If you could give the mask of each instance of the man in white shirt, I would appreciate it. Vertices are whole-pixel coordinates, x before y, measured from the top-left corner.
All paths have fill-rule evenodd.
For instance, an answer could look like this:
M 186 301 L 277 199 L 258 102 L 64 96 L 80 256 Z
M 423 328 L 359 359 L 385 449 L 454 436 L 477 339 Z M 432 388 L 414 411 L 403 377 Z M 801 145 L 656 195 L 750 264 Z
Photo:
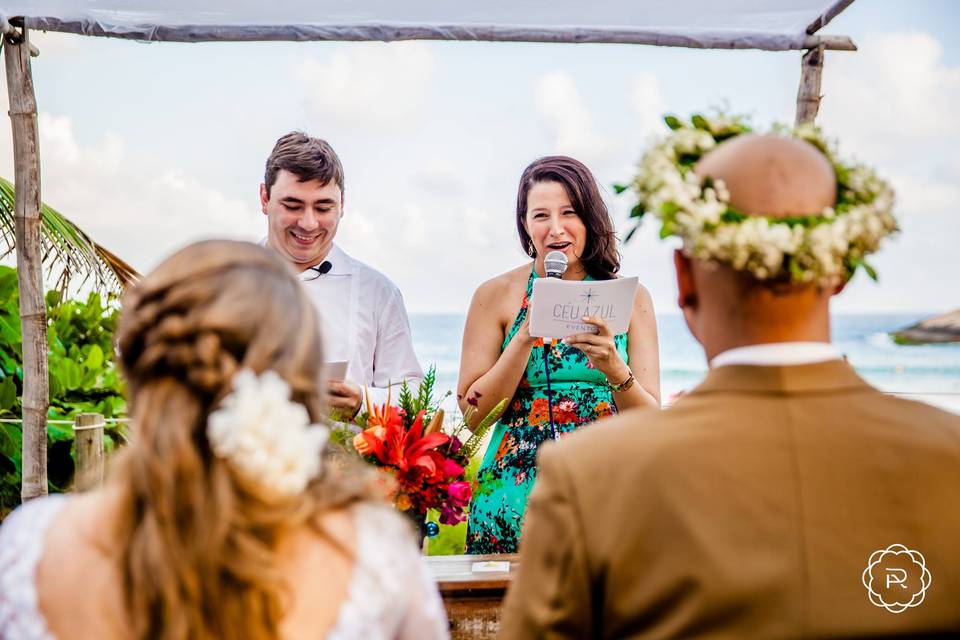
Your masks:
M 503 638 L 733 638 L 954 637 L 960 633 L 960 554 L 956 553 L 960 532 L 960 416 L 883 394 L 859 377 L 830 346 L 829 302 L 843 282 L 795 284 L 792 272 L 769 281 L 755 278 L 748 268 L 676 252 L 680 304 L 691 330 L 712 366 L 704 382 L 666 411 L 632 409 L 543 448 L 521 538 L 519 568 L 505 603 L 501 633 Z M 772 219 L 811 217 L 810 224 L 831 223 L 833 216 L 814 217 L 835 204 L 838 180 L 828 159 L 810 143 L 773 136 L 741 136 L 720 144 L 697 164 L 697 174 L 727 183 L 731 209 Z
M 409 322 L 400 290 L 386 276 L 346 254 L 334 241 L 344 210 L 344 174 L 340 160 L 328 143 L 300 132 L 291 132 L 278 140 L 266 163 L 265 177 L 260 189 L 261 209 L 268 219 L 267 245 L 287 260 L 300 274 L 300 278 L 319 312 L 328 373 L 329 406 L 343 416 L 354 416 L 362 406 L 364 389 L 368 388 L 371 402 L 378 404 L 386 401 L 389 388 L 410 379 L 414 385 L 423 374 L 413 349 Z

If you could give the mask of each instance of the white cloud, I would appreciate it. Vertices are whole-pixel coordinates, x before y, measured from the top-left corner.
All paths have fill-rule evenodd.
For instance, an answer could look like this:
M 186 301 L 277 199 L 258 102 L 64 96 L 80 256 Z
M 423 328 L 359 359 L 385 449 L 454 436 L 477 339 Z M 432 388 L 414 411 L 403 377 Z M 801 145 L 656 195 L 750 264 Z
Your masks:
M 572 76 L 568 72 L 560 70 L 543 75 L 537 83 L 535 99 L 536 109 L 546 122 L 554 141 L 553 152 L 573 156 L 589 165 L 601 164 L 611 159 L 618 150 L 618 143 L 597 129 Z
M 960 201 L 960 183 L 955 179 L 951 181 L 940 181 L 925 176 L 904 174 L 889 176 L 898 196 L 897 209 L 908 215 L 920 214 L 929 215 L 954 214 L 957 206 Z
M 859 155 L 874 162 L 888 161 L 904 164 L 912 153 L 946 153 L 952 158 L 960 138 L 960 119 L 956 115 L 960 97 L 960 67 L 948 67 L 943 60 L 944 46 L 930 34 L 915 32 L 865 37 L 857 53 L 830 53 L 825 62 L 821 124 L 842 135 L 843 147 L 857 150 Z
M 666 110 L 665 102 L 657 75 L 650 73 L 642 73 L 635 76 L 631 82 L 630 103 L 636 123 L 636 130 L 632 133 L 646 139 L 653 134 L 663 132 L 663 115 Z
M 415 42 L 389 43 L 372 43 L 339 49 L 326 61 L 310 58 L 304 60 L 297 71 L 297 76 L 306 86 L 309 106 L 315 115 L 333 124 L 382 130 L 408 129 L 414 121 L 423 117 L 426 100 L 436 66 L 432 50 L 423 43 Z
M 418 188 L 431 195 L 457 197 L 465 195 L 469 189 L 460 176 L 448 166 L 429 165 L 417 171 L 411 176 L 411 180 Z
M 140 270 L 148 270 L 169 253 L 192 241 L 214 237 L 228 237 L 256 240 L 263 234 L 264 225 L 257 209 L 248 204 L 231 198 L 172 167 L 156 169 L 146 156 L 130 154 L 120 137 L 109 133 L 88 147 L 77 142 L 71 118 L 41 113 L 39 117 L 42 198 L 89 233 L 92 237 Z M 0 171 L 12 177 L 12 153 L 6 148 L 0 156 Z

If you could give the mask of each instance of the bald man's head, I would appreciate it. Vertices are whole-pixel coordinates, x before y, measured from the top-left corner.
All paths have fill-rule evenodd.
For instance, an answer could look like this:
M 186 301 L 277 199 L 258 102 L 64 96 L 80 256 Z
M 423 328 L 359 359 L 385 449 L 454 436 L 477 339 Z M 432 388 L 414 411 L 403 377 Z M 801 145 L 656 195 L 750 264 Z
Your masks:
M 742 134 L 722 143 L 703 157 L 696 165 L 695 171 L 699 176 L 722 180 L 730 195 L 730 206 L 744 214 L 765 215 L 777 218 L 820 214 L 825 208 L 834 206 L 836 199 L 836 176 L 830 163 L 821 151 L 806 141 L 773 135 Z

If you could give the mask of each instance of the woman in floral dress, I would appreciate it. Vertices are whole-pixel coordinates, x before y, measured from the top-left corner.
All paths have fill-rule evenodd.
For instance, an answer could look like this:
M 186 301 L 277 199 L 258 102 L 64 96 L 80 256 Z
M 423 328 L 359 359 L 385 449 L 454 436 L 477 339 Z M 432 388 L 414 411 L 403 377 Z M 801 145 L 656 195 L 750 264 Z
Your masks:
M 555 436 L 548 417 L 544 352 L 546 348 L 553 399 L 553 419 L 558 437 L 605 416 L 630 407 L 659 407 L 659 369 L 657 336 L 652 301 L 643 286 L 638 288 L 628 332 L 614 336 L 601 318 L 584 318 L 584 322 L 597 326 L 598 333 L 579 334 L 558 342 L 532 338 L 528 329 L 528 306 L 534 280 L 545 275 L 543 257 L 550 251 L 564 252 L 569 262 L 564 280 L 616 279 L 620 264 L 613 224 L 591 173 L 581 162 L 561 155 L 538 159 L 524 171 L 519 185 L 516 220 L 521 247 L 534 260 L 482 284 L 475 293 L 466 322 L 458 387 L 461 409 L 473 404 L 481 417 L 504 398 L 511 398 L 508 408 L 495 428 L 478 474 L 478 487 L 471 504 L 467 554 L 516 552 L 527 500 L 536 478 L 536 454 L 541 444 Z

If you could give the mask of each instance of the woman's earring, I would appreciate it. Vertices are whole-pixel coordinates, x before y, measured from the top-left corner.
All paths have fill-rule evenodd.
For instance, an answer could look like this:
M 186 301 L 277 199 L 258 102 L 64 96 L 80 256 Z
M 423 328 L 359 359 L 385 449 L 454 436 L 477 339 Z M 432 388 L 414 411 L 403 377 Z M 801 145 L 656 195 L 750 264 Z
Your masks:
M 533 258 L 536 254 L 534 246 L 531 239 L 531 241 L 528 241 L 527 249 L 527 253 L 529 257 Z

